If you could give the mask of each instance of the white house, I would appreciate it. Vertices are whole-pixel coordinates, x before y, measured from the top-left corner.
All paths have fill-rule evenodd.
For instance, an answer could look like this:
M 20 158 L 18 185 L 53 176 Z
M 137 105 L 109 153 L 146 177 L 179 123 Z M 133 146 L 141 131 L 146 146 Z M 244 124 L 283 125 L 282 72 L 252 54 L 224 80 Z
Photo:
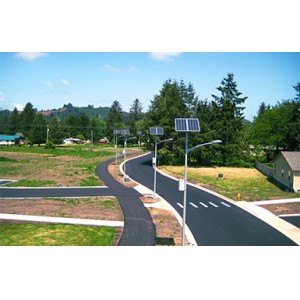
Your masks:
M 11 145 L 18 144 L 20 141 L 21 143 L 22 137 L 18 135 L 1 135 L 0 133 L 0 145 Z
M 273 177 L 278 181 L 290 189 L 296 192 L 300 192 L 300 151 L 296 152 L 288 151 L 282 151 L 273 159 L 274 168 Z

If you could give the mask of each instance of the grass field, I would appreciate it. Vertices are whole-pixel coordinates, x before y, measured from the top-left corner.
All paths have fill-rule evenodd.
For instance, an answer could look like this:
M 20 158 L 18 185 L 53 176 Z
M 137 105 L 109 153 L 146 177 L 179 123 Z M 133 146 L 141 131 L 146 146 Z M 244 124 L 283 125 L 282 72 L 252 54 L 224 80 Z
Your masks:
M 238 192 L 241 196 L 241 200 L 250 201 L 299 197 L 298 194 L 289 192 L 281 189 L 276 182 L 272 182 L 265 176 L 256 169 L 246 168 L 215 167 L 217 168 L 188 168 L 188 180 L 192 182 L 203 186 L 213 190 L 231 199 L 236 199 Z M 159 169 L 169 174 L 182 179 L 184 175 L 184 167 L 162 166 Z M 224 179 L 217 179 L 218 174 L 224 174 Z
M 116 233 L 116 228 L 106 227 L 88 226 L 68 225 L 54 224 L 50 225 L 38 224 L 0 224 L 0 233 L 1 237 L 0 242 L 0 246 L 113 246 Z

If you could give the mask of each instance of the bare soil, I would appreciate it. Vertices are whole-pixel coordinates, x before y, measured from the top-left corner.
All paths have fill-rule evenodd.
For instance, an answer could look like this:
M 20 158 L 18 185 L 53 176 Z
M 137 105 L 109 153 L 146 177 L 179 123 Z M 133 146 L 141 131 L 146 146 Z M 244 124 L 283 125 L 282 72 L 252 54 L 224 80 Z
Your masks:
M 300 203 L 298 202 L 296 203 L 290 203 L 278 204 L 260 205 L 262 207 L 268 210 L 277 216 L 283 214 L 300 214 Z

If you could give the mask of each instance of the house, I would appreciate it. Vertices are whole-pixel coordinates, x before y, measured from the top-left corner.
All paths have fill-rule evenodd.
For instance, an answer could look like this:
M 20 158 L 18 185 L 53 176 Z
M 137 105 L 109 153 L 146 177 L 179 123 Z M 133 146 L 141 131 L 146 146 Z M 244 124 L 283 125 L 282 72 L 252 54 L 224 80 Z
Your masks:
M 4 135 L 0 134 L 0 145 L 11 145 L 18 144 L 22 141 L 22 137 L 18 135 Z
M 273 178 L 287 187 L 291 190 L 295 192 L 300 192 L 300 151 L 296 152 L 285 151 L 281 151 L 273 160 L 274 168 Z

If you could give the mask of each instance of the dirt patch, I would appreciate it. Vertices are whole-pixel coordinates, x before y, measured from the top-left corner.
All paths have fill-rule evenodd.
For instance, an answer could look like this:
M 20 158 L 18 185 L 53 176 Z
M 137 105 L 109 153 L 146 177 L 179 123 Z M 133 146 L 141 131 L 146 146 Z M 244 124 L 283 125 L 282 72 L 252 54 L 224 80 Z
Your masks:
M 296 203 L 291 203 L 277 204 L 259 205 L 260 206 L 268 210 L 277 216 L 283 214 L 300 214 L 300 203 L 298 202 Z
M 61 217 L 76 218 L 119 221 L 124 219 L 118 200 L 114 198 L 100 197 L 90 197 L 92 198 L 52 199 L 10 199 L 1 199 L 0 204 L 0 212 L 10 214 L 33 215 L 40 216 Z
M 112 162 L 108 167 L 108 171 L 114 179 L 126 187 L 131 188 L 132 188 L 138 185 L 136 183 L 132 181 L 126 182 L 124 182 L 124 178 L 123 175 L 120 170 L 119 165 L 115 165 L 115 162 Z

